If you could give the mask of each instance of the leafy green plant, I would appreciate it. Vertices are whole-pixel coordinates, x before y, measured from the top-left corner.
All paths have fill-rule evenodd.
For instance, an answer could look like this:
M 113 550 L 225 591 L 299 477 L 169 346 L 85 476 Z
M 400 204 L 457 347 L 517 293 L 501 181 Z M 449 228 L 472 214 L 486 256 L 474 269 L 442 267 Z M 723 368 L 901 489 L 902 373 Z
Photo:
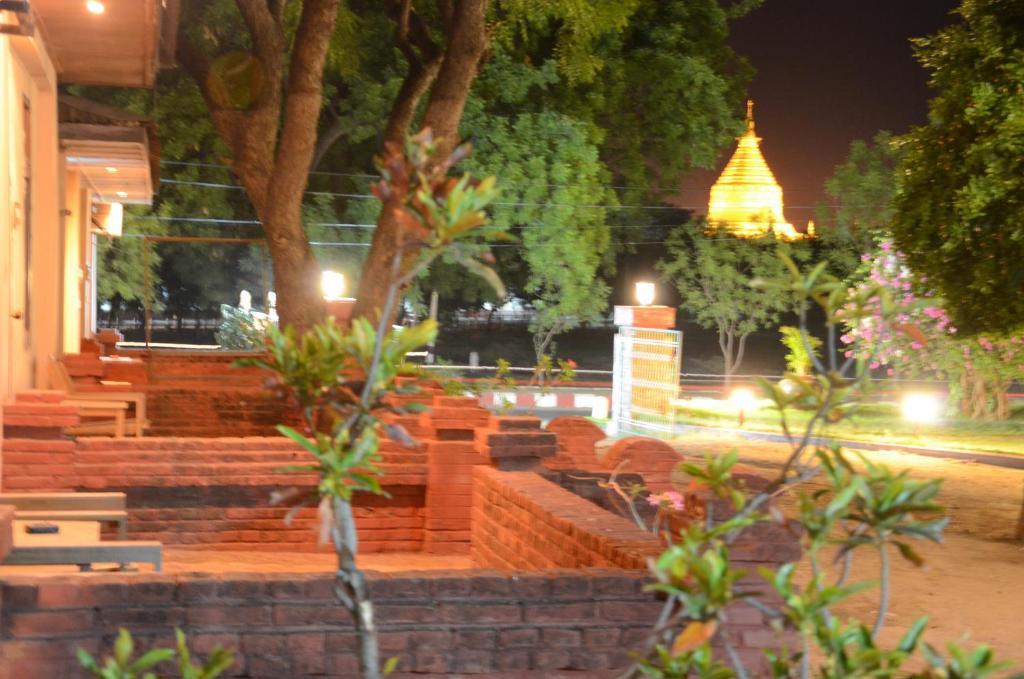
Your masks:
M 787 351 L 785 358 L 787 371 L 799 376 L 804 376 L 810 373 L 813 368 L 812 354 L 817 357 L 822 343 L 820 339 L 814 336 L 808 335 L 805 344 L 804 337 L 799 328 L 791 326 L 783 326 L 779 328 L 782 338 L 782 343 Z
M 245 308 L 222 304 L 220 310 L 222 321 L 215 334 L 215 339 L 222 349 L 229 350 L 261 350 L 264 346 L 268 330 L 272 325 L 266 315 Z
M 813 367 L 813 375 L 786 374 L 787 387 L 762 380 L 760 386 L 777 411 L 791 448 L 777 476 L 761 491 L 749 494 L 732 472 L 738 458 L 735 452 L 680 467 L 711 496 L 703 521 L 691 522 L 676 535 L 665 532 L 670 544 L 652 566 L 655 583 L 649 588 L 664 595 L 664 607 L 630 676 L 747 678 L 754 676 L 734 647 L 727 630 L 731 604 L 742 601 L 762 611 L 777 630 L 794 632 L 800 647 L 767 654 L 773 677 L 789 679 L 892 678 L 986 677 L 1005 669 L 984 646 L 969 652 L 952 645 L 947 658 L 921 640 L 927 619 L 920 618 L 892 649 L 879 643 L 890 601 L 890 561 L 894 553 L 917 567 L 924 563 L 912 543 L 919 540 L 938 542 L 947 521 L 936 499 L 941 483 L 937 480 L 920 481 L 859 456 L 855 459 L 827 440 L 828 426 L 847 418 L 869 388 L 870 346 L 858 346 L 842 363 L 835 352 L 838 328 L 865 314 L 891 309 L 884 286 L 848 288 L 824 273 L 824 262 L 805 274 L 785 255 L 783 261 L 790 274 L 787 280 L 755 281 L 756 285 L 776 288 L 794 297 L 800 317 L 799 339 Z M 746 573 L 729 563 L 729 546 L 746 530 L 758 524 L 788 521 L 770 502 L 781 493 L 796 494 L 803 552 L 811 574 L 806 582 L 796 581 L 796 562 L 759 570 L 768 589 L 762 592 L 736 586 Z M 869 625 L 857 620 L 841 621 L 832 610 L 850 596 L 874 587 L 874 582 L 849 582 L 853 555 L 864 549 L 876 551 L 879 559 L 877 616 Z M 825 313 L 828 351 L 824 358 L 815 352 L 806 329 L 806 309 L 811 302 L 819 304 Z M 792 432 L 787 419 L 794 409 L 812 413 L 803 432 Z M 812 491 L 802 489 L 812 477 L 825 487 Z M 836 550 L 834 559 L 823 558 L 825 547 Z M 925 670 L 904 669 L 911 659 Z M 721 658 L 712 647 L 712 638 L 722 650 Z
M 157 675 L 150 670 L 160 664 L 177 658 L 178 671 L 181 679 L 216 679 L 235 663 L 233 652 L 218 645 L 203 665 L 195 663 L 188 648 L 185 634 L 179 629 L 175 629 L 176 649 L 164 648 L 153 649 L 134 659 L 134 642 L 129 631 L 121 627 L 115 641 L 112 656 L 108 656 L 101 666 L 85 649 L 78 648 L 77 655 L 81 666 L 94 677 L 98 679 L 157 679 Z
M 351 614 L 359 637 L 361 677 L 375 679 L 395 668 L 396 658 L 381 667 L 373 606 L 364 573 L 357 567 L 358 539 L 351 501 L 357 492 L 383 494 L 378 463 L 382 435 L 410 448 L 417 445 L 394 416 L 421 410 L 418 404 L 403 404 L 399 397 L 416 391 L 415 387 L 399 379 L 415 372 L 405 361 L 406 354 L 432 342 L 438 329 L 432 319 L 413 327 L 393 329 L 390 322 L 400 292 L 440 255 L 462 264 L 500 289 L 501 284 L 491 267 L 486 241 L 506 237 L 490 226 L 483 210 L 495 197 L 494 178 L 476 181 L 468 176 L 449 177 L 450 166 L 469 151 L 461 146 L 446 162 L 436 163 L 434 141 L 428 131 L 410 139 L 404 148 L 389 144 L 378 164 L 382 178 L 373 191 L 386 204 L 395 206 L 395 216 L 402 225 L 404 237 L 392 261 L 390 282 L 376 326 L 365 318 L 355 318 L 348 330 L 327 319 L 300 336 L 293 328 L 269 329 L 266 357 L 240 361 L 240 365 L 259 366 L 273 373 L 282 392 L 298 406 L 304 427 L 302 431 L 281 424 L 277 429 L 309 453 L 311 460 L 285 469 L 316 474 L 320 481 L 311 495 L 294 489 L 275 495 L 275 501 L 292 503 L 289 519 L 302 507 L 316 504 L 322 541 L 331 540 L 337 556 L 335 594 Z

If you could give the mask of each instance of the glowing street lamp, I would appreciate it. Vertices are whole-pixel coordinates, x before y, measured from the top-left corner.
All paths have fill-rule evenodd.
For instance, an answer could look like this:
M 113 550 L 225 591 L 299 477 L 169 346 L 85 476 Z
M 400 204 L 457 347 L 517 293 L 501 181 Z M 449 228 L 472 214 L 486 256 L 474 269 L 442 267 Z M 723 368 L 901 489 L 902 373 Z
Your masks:
M 729 397 L 729 402 L 733 404 L 737 409 L 738 413 L 738 426 L 743 427 L 745 420 L 745 415 L 747 411 L 752 409 L 756 404 L 756 398 L 750 389 L 740 387 L 733 390 Z
M 941 399 L 932 394 L 924 393 L 908 393 L 901 399 L 901 413 L 904 419 L 915 425 L 915 436 L 919 433 L 921 425 L 935 423 L 940 419 L 942 407 Z
M 324 299 L 328 301 L 339 300 L 344 299 L 345 285 L 345 278 L 343 274 L 334 271 L 324 270 L 321 275 L 321 289 Z
M 642 281 L 636 283 L 635 292 L 638 303 L 642 306 L 649 306 L 653 304 L 655 297 L 655 285 L 651 282 Z

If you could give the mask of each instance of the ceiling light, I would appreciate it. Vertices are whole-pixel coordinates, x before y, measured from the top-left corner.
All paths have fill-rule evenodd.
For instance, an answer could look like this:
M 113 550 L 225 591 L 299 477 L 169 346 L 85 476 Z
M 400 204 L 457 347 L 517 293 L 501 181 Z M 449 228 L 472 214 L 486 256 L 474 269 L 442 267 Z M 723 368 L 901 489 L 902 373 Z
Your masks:
M 119 198 L 126 198 L 128 195 L 128 193 L 124 191 L 117 191 L 116 194 Z
M 86 9 L 92 14 L 97 15 L 102 15 L 105 11 L 105 7 L 104 3 L 99 0 L 87 0 L 86 5 Z
M 108 166 L 104 168 L 106 172 L 111 174 L 115 174 L 119 172 L 119 168 L 112 166 Z

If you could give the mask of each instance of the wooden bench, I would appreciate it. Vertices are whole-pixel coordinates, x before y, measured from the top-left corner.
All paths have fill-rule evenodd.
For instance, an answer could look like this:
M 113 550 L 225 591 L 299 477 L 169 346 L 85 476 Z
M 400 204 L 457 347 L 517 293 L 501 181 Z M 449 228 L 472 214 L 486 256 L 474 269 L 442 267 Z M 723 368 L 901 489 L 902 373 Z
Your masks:
M 109 422 L 88 422 L 69 428 L 69 433 L 76 435 L 111 434 L 116 438 L 125 438 L 127 421 L 126 416 L 129 405 L 126 401 L 94 401 L 74 399 L 66 399 L 61 403 L 78 407 L 81 418 L 101 417 L 113 420 L 112 426 Z
M 70 376 L 65 365 L 55 356 L 50 356 L 50 375 L 54 388 L 67 392 L 69 396 L 68 400 L 78 403 L 83 410 L 90 408 L 102 408 L 102 404 L 114 402 L 120 402 L 134 405 L 135 416 L 131 423 L 131 430 L 135 436 L 140 437 L 144 435 L 144 431 L 149 425 L 147 419 L 146 394 L 141 392 L 117 391 L 83 391 L 77 388 Z M 83 401 L 88 405 L 80 405 Z
M 97 493 L 85 493 L 67 492 L 65 493 L 0 493 L 0 505 L 9 505 L 15 507 L 15 518 L 19 520 L 34 521 L 60 521 L 65 522 L 78 521 L 114 524 L 118 525 L 118 540 L 125 540 L 127 531 L 126 495 L 119 492 Z
M 16 519 L 14 523 L 13 547 L 3 563 L 7 565 L 77 565 L 81 571 L 90 571 L 93 563 L 117 563 L 123 568 L 129 563 L 150 563 L 158 573 L 162 568 L 162 544 L 155 541 L 116 541 L 104 542 L 99 539 L 99 524 L 95 522 L 76 521 L 56 523 L 60 532 L 51 534 L 33 534 L 26 531 L 29 522 Z

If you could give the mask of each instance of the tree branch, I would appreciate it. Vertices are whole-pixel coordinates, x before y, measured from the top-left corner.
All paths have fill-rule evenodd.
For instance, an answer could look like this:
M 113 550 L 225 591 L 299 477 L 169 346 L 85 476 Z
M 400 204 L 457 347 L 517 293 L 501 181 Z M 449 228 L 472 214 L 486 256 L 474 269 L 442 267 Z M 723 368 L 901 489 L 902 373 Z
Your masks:
M 412 11 L 411 0 L 404 0 L 400 3 L 392 2 L 389 11 L 396 24 L 394 42 L 407 61 L 408 69 L 406 76 L 393 102 L 384 134 L 384 142 L 400 143 L 408 133 L 418 104 L 437 76 L 441 63 L 442 54 L 430 36 L 429 31 L 419 16 Z
M 489 38 L 485 22 L 488 0 L 459 0 L 455 6 L 456 9 L 448 36 L 448 44 L 423 117 L 423 127 L 429 127 L 433 130 L 437 144 L 437 162 L 444 162 L 458 143 L 458 128 L 471 85 L 476 76 L 480 61 L 486 51 Z
M 342 137 L 352 131 L 348 120 L 340 116 L 335 115 L 332 120 L 329 126 L 321 132 L 318 138 L 310 168 L 311 171 L 316 169 L 332 146 Z
M 733 365 L 736 370 L 742 362 L 745 352 L 745 343 L 750 333 L 744 333 L 740 335 L 738 347 L 735 360 Z
M 280 24 L 268 4 L 267 0 L 235 0 L 236 5 L 248 28 L 251 36 L 255 53 L 265 64 L 278 63 L 283 57 L 283 47 L 284 39 Z M 279 11 L 283 12 L 283 2 Z
M 453 0 L 438 0 L 437 3 L 441 19 L 442 27 L 446 35 L 450 33 L 454 20 L 454 11 Z

